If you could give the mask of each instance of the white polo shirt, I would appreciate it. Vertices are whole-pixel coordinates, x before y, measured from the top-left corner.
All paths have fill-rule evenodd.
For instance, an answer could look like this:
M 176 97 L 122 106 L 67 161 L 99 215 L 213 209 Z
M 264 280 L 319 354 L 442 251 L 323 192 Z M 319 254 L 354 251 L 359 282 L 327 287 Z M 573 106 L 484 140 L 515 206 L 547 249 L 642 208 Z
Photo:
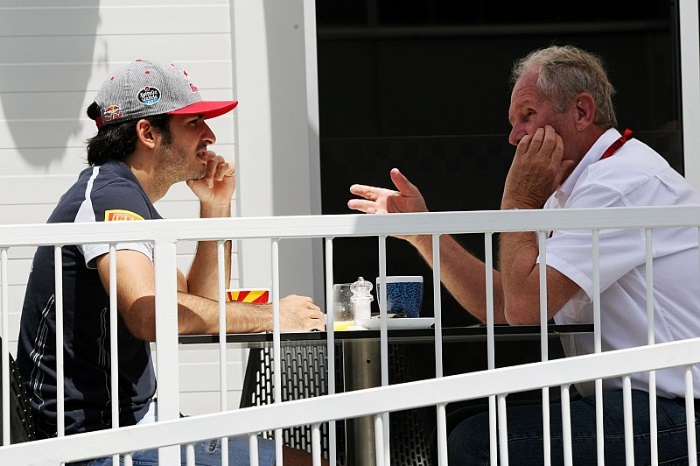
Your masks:
M 700 194 L 654 150 L 636 139 L 630 139 L 608 159 L 600 160 L 601 155 L 621 135 L 616 129 L 610 129 L 600 137 L 567 179 L 545 204 L 544 209 L 680 205 L 700 204 Z M 647 345 L 646 255 L 645 234 L 642 229 L 609 230 L 599 232 L 602 351 Z M 698 252 L 698 232 L 696 228 L 653 229 L 652 239 L 655 323 L 655 342 L 660 343 L 691 338 L 700 336 L 700 260 Z M 592 243 L 590 231 L 555 231 L 547 241 L 546 263 L 577 283 L 582 289 L 553 317 L 558 324 L 593 322 Z M 675 368 L 657 372 L 657 394 L 666 397 L 678 397 L 684 395 L 683 368 Z M 594 353 L 592 334 L 563 339 L 564 349 L 568 356 Z M 631 388 L 648 390 L 648 374 L 634 374 Z M 604 389 L 621 389 L 621 378 L 603 381 Z M 695 397 L 700 399 L 700 371 L 694 366 Z M 578 387 L 584 396 L 593 394 L 593 383 Z

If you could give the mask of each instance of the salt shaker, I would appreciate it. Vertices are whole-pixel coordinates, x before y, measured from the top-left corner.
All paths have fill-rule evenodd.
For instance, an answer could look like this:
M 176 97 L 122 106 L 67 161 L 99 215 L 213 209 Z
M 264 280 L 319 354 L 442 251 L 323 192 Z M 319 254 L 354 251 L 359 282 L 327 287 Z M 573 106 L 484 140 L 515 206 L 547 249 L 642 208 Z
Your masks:
M 351 291 L 353 294 L 350 299 L 354 309 L 355 321 L 359 320 L 370 319 L 371 315 L 371 302 L 373 301 L 373 297 L 370 293 L 373 287 L 372 283 L 363 279 L 363 277 L 359 277 L 357 281 L 350 286 Z

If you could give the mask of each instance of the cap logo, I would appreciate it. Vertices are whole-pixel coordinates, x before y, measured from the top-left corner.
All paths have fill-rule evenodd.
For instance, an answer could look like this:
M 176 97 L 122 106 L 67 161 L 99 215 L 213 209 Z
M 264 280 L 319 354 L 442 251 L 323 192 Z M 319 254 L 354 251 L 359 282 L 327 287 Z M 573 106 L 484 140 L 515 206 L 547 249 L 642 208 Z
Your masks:
M 189 82 L 188 84 L 192 92 L 195 93 L 199 92 L 199 90 L 196 85 L 192 84 L 194 83 Z
M 142 89 L 138 93 L 138 100 L 143 104 L 148 106 L 156 104 L 160 100 L 161 96 L 160 90 L 154 87 L 147 86 Z
M 103 110 L 103 122 L 109 122 L 115 120 L 123 116 L 123 114 L 120 105 L 111 105 Z

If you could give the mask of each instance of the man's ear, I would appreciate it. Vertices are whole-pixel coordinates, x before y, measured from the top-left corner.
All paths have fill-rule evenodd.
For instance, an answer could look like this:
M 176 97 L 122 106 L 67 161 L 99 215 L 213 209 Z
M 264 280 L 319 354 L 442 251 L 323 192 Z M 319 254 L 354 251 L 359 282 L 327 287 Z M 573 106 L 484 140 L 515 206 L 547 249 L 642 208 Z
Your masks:
M 582 93 L 577 96 L 575 101 L 576 121 L 577 129 L 582 130 L 593 124 L 595 120 L 596 106 L 593 97 L 587 93 Z
M 136 127 L 136 131 L 139 142 L 143 144 L 147 147 L 151 149 L 155 147 L 156 143 L 157 133 L 153 127 L 148 120 L 142 119 L 137 122 Z

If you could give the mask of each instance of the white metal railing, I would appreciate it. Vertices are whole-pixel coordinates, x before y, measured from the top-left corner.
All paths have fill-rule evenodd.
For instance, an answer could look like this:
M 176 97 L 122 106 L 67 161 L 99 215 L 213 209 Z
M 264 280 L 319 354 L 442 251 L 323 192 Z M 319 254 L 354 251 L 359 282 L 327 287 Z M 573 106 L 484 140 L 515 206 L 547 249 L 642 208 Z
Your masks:
M 180 454 L 178 446 L 200 440 L 281 429 L 293 425 L 314 425 L 315 464 L 320 464 L 318 423 L 373 414 L 377 428 L 377 464 L 389 464 L 388 412 L 424 406 L 436 406 L 441 464 L 445 464 L 445 404 L 453 401 L 489 397 L 492 420 L 503 413 L 507 394 L 532 389 L 543 389 L 558 385 L 562 387 L 562 399 L 566 402 L 569 384 L 678 366 L 686 367 L 686 402 L 692 404 L 693 390 L 689 367 L 700 361 L 700 340 L 651 345 L 635 349 L 611 352 L 494 370 L 492 278 L 489 272 L 493 267 L 492 234 L 506 231 L 537 231 L 544 249 L 544 233 L 550 230 L 585 229 L 593 231 L 595 258 L 597 230 L 611 228 L 631 228 L 700 227 L 700 206 L 686 207 L 626 208 L 544 211 L 485 211 L 412 214 L 203 219 L 90 224 L 20 225 L 0 226 L 0 278 L 2 282 L 0 308 L 3 362 L 8 361 L 7 250 L 17 247 L 45 245 L 58 246 L 76 244 L 151 241 L 155 246 L 159 421 L 157 426 L 137 426 L 8 446 L 7 437 L 0 448 L 0 464 L 58 465 L 62 462 L 131 452 L 144 449 L 173 446 L 161 450 L 161 464 L 175 464 Z M 326 293 L 330 307 L 334 237 L 375 236 L 379 238 L 380 272 L 386 274 L 386 237 L 390 234 L 429 234 L 437 238 L 444 233 L 481 233 L 485 236 L 488 298 L 488 350 L 489 370 L 465 375 L 442 377 L 441 338 L 436 338 L 436 379 L 320 397 L 179 420 L 177 329 L 176 309 L 175 246 L 178 241 L 272 238 L 273 308 L 276 316 L 273 346 L 275 354 L 280 354 L 278 249 L 280 241 L 308 238 L 326 239 Z M 382 354 L 382 385 L 388 385 L 386 319 L 380 327 Z M 9 380 L 3 363 L 3 426 L 8 426 Z M 439 286 L 435 286 L 436 336 L 442 332 Z M 501 441 L 501 464 L 507 464 L 507 442 Z M 687 447 L 695 458 L 695 437 L 690 435 Z M 433 272 L 433 283 L 439 285 L 440 269 L 438 265 Z M 596 339 L 600 338 L 598 302 L 596 314 Z M 333 354 L 333 333 L 329 332 L 328 353 Z M 496 423 L 492 421 L 492 443 L 495 452 Z M 542 354 L 546 356 L 546 332 L 542 333 Z M 507 434 L 502 422 L 498 434 L 503 440 Z M 688 421 L 693 426 L 695 410 L 689 410 Z M 275 377 L 280 377 L 279 362 L 276 357 Z M 435 263 L 439 264 L 439 249 L 434 247 Z M 329 357 L 329 373 L 333 372 L 333 359 Z M 116 316 L 116 302 L 110 311 Z M 328 326 L 332 328 L 332 316 L 330 312 Z

